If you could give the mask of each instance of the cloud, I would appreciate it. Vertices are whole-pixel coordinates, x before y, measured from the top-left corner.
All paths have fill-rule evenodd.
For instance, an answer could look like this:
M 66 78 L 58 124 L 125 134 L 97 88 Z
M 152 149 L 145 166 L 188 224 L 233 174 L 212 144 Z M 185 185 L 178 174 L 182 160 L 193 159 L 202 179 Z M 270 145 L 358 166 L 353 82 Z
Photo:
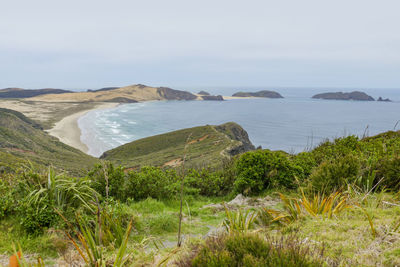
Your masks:
M 140 82 L 142 76 L 151 82 L 159 81 L 162 76 L 166 84 L 180 84 L 184 81 L 194 85 L 208 79 L 219 84 L 230 84 L 242 81 L 237 78 L 226 80 L 230 73 L 244 72 L 236 77 L 252 77 L 251 81 L 262 84 L 281 81 L 284 86 L 286 81 L 265 79 L 265 71 L 294 81 L 299 81 L 299 86 L 329 84 L 333 80 L 301 76 L 303 72 L 311 73 L 325 71 L 322 76 L 336 77 L 340 84 L 349 81 L 336 69 L 353 67 L 355 77 L 367 76 L 378 65 L 389 73 L 400 64 L 400 37 L 397 33 L 400 19 L 397 13 L 400 7 L 397 1 L 354 0 L 350 1 L 285 0 L 279 1 L 224 1 L 184 1 L 88 0 L 82 1 L 16 0 L 1 2 L 0 7 L 0 49 L 1 71 L 11 77 L 19 77 L 18 81 L 14 78 L 2 78 L 0 85 L 6 86 L 16 83 L 40 86 L 40 80 L 45 78 L 59 86 L 77 86 L 98 83 L 89 79 L 98 78 L 102 83 L 104 74 L 111 69 L 109 82 L 133 79 L 130 71 L 141 74 L 134 77 Z M 399 85 L 400 78 L 393 76 L 385 77 L 386 81 L 381 78 L 357 81 L 360 86 L 380 83 L 394 87 Z M 208 69 L 221 74 L 218 80 Z M 193 79 L 181 79 L 179 72 Z M 292 69 L 303 69 L 300 74 Z M 67 81 L 59 77 L 71 77 Z M 200 72 L 202 80 L 195 75 Z M 270 68 L 279 65 L 279 70 Z M 118 75 L 118 71 L 126 76 Z M 351 79 L 352 84 L 358 83 Z

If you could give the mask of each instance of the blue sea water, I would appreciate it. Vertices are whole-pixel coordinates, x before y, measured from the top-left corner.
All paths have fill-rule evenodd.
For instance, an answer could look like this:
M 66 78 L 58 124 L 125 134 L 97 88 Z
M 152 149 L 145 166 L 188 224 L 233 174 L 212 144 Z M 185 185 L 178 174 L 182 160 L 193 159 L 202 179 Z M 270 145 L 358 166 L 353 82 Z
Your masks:
M 89 148 L 89 154 L 99 156 L 105 151 L 134 140 L 184 128 L 209 124 L 214 125 L 232 121 L 238 123 L 248 132 L 250 139 L 254 145 L 274 150 L 282 150 L 292 153 L 296 153 L 311 148 L 327 138 L 332 138 L 354 134 L 360 136 L 367 135 L 371 136 L 387 130 L 400 129 L 400 122 L 397 128 L 397 123 L 400 119 L 400 89 L 360 89 L 376 98 L 380 97 L 389 98 L 394 102 L 373 102 L 351 101 L 323 100 L 311 99 L 312 95 L 322 92 L 337 91 L 351 91 L 351 89 L 297 88 L 214 88 L 201 87 L 197 88 L 176 88 L 197 92 L 203 89 L 214 94 L 230 95 L 238 91 L 254 91 L 266 89 L 272 89 L 281 93 L 286 98 L 280 99 L 268 99 L 262 98 L 229 100 L 225 101 L 155 101 L 140 103 L 124 104 L 112 109 L 90 111 L 78 120 L 82 133 L 81 139 Z

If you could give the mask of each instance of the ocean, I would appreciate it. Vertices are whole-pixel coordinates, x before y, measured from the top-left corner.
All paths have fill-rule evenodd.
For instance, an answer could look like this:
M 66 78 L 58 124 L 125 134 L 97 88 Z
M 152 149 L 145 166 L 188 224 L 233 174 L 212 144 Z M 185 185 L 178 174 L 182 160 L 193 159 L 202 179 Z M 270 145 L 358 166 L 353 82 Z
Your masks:
M 312 95 L 323 92 L 342 91 L 351 91 L 355 89 L 297 88 L 229 87 L 187 87 L 178 89 L 196 92 L 204 90 L 214 94 L 231 95 L 236 92 L 243 91 L 274 90 L 282 94 L 285 98 L 279 99 L 256 98 L 252 99 L 239 99 L 223 101 L 153 101 L 140 103 L 124 104 L 111 109 L 95 110 L 89 112 L 77 121 L 82 133 L 80 140 L 90 148 L 88 153 L 94 156 L 100 156 L 103 152 L 134 140 L 167 132 L 190 127 L 205 125 L 215 125 L 227 122 L 236 122 L 248 132 L 250 139 L 254 145 L 273 150 L 283 150 L 293 154 L 312 148 L 324 140 L 348 135 L 369 136 L 390 130 L 400 129 L 400 89 L 357 89 L 367 93 L 377 99 L 380 95 L 384 98 L 390 98 L 394 102 L 375 102 L 324 100 L 311 99 Z

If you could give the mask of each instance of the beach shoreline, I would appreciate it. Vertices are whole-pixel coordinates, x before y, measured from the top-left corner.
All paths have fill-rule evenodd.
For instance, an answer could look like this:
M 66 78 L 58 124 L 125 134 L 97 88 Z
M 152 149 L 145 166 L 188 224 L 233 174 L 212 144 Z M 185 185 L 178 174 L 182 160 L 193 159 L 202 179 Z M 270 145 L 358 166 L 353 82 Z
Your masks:
M 87 154 L 89 149 L 86 144 L 81 141 L 81 130 L 78 124 L 79 118 L 83 116 L 87 113 L 94 110 L 106 109 L 115 107 L 119 105 L 119 103 L 100 103 L 93 108 L 81 111 L 65 117 L 59 121 L 55 123 L 54 127 L 46 131 L 51 135 L 59 139 L 63 143 L 75 148 Z

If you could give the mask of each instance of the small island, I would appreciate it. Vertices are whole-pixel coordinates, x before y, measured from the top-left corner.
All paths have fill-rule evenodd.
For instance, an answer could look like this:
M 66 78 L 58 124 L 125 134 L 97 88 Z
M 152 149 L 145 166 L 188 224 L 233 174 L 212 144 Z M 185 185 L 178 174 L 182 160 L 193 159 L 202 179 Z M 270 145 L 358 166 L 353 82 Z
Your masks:
M 265 90 L 261 90 L 263 91 L 253 92 L 238 92 L 232 95 L 234 97 L 254 97 L 271 98 L 283 98 L 283 96 L 277 92 L 273 91 Z
M 377 101 L 382 102 L 391 102 L 393 101 L 388 98 L 384 99 L 381 97 L 380 96 L 377 100 Z
M 346 100 L 365 101 L 374 101 L 376 100 L 372 97 L 363 92 L 359 91 L 355 91 L 348 93 L 349 92 L 343 93 L 345 92 L 332 92 L 317 94 L 312 97 L 312 98 L 316 99 L 335 100 Z

